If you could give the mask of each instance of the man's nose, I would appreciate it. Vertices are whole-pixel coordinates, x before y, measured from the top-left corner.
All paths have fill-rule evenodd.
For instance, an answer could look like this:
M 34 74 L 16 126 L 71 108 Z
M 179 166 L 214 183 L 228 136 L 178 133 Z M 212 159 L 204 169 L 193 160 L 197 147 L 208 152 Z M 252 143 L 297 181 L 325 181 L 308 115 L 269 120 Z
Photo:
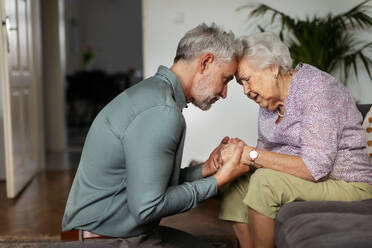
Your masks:
M 220 95 L 224 100 L 227 96 L 227 85 L 225 85 Z

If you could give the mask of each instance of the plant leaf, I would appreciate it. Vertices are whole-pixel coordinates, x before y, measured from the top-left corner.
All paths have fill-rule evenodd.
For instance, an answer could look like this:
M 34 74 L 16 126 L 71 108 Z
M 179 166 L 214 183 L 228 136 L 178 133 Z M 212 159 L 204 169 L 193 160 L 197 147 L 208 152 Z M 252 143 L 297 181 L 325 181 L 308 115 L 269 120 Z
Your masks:
M 371 79 L 372 70 L 370 69 L 372 65 L 370 54 L 365 51 L 372 51 L 372 42 L 363 42 L 357 39 L 353 32 L 356 28 L 368 31 L 372 30 L 372 19 L 371 14 L 372 6 L 367 4 L 371 1 L 367 0 L 357 5 L 349 10 L 337 15 L 328 14 L 322 17 L 316 16 L 311 17 L 307 16 L 305 19 L 293 18 L 288 15 L 265 4 L 246 4 L 237 10 L 251 8 L 248 16 L 257 18 L 271 13 L 271 18 L 268 22 L 279 25 L 279 38 L 288 45 L 294 64 L 301 62 L 311 64 L 327 72 L 332 73 L 341 67 L 340 74 L 343 70 L 342 82 L 346 84 L 351 68 L 358 78 L 358 62 L 360 61 Z M 266 30 L 259 24 L 258 27 L 261 32 Z

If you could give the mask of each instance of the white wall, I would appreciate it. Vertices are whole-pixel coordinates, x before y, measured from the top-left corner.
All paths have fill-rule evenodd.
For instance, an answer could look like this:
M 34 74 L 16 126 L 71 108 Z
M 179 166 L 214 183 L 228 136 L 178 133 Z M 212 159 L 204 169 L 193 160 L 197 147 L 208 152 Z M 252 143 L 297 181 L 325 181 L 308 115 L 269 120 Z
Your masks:
M 184 33 L 202 22 L 209 23 L 213 22 L 233 31 L 237 36 L 257 32 L 256 23 L 251 20 L 247 23 L 248 10 L 236 12 L 236 8 L 245 4 L 258 2 L 246 0 L 190 0 L 186 1 L 176 0 L 143 0 L 143 43 L 144 65 L 144 78 L 153 75 L 160 64 L 170 66 L 174 57 L 178 41 Z M 251 145 L 255 145 L 257 137 L 257 122 L 258 106 L 243 95 L 241 86 L 234 81 L 229 84 L 228 98 L 215 103 L 210 111 L 204 112 L 192 106 L 184 110 L 184 114 L 187 124 L 187 132 L 183 160 L 183 166 L 187 165 L 191 159 L 205 160 L 223 136 L 239 137 Z M 329 12 L 338 13 L 345 11 L 361 2 L 353 0 L 315 0 L 309 1 L 287 0 L 278 1 L 262 0 L 261 2 L 280 10 L 294 17 L 303 17 L 316 14 L 320 16 Z M 360 84 L 351 84 L 353 94 L 362 103 L 372 103 L 372 82 L 364 75 L 360 75 Z M 371 40 L 371 35 L 366 35 L 367 39 Z

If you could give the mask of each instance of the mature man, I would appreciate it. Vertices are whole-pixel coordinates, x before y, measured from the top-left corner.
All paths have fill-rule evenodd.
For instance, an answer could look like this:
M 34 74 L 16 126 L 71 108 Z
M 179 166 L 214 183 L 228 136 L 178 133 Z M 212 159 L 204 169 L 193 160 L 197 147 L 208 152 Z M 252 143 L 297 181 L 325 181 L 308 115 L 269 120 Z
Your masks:
M 214 24 L 210 26 L 202 24 L 185 34 L 178 44 L 177 53 L 171 68 L 160 66 L 156 75 L 141 82 L 125 91 L 109 103 L 98 115 L 92 125 L 87 136 L 78 170 L 75 177 L 67 203 L 62 225 L 64 231 L 73 230 L 70 234 L 76 234 L 76 239 L 84 240 L 84 245 L 139 247 L 203 247 L 204 243 L 181 231 L 157 226 L 162 217 L 186 211 L 196 206 L 199 202 L 216 195 L 218 188 L 245 172 L 247 167 L 240 164 L 241 146 L 236 149 L 236 156 L 217 170 L 220 165 L 216 154 L 222 145 L 218 146 L 205 163 L 197 166 L 180 169 L 185 133 L 185 123 L 182 111 L 189 102 L 204 110 L 208 110 L 220 97 L 225 98 L 227 94 L 227 85 L 236 71 L 239 46 L 232 32 L 225 32 Z M 90 238 L 112 238 L 104 240 L 90 240 Z M 227 137 L 220 143 L 227 143 Z

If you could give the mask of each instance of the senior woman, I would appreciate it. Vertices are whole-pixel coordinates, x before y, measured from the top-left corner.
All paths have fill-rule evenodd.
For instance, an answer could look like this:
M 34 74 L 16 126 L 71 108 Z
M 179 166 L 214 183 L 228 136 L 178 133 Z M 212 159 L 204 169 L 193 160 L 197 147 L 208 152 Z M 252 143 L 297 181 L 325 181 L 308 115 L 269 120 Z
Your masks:
M 288 49 L 277 36 L 271 33 L 262 33 L 243 38 L 244 55 L 239 63 L 236 79 L 244 87 L 244 94 L 260 105 L 257 147 L 245 146 L 241 162 L 254 168 L 226 187 L 222 194 L 223 198 L 219 218 L 234 222 L 233 227 L 242 247 L 274 247 L 274 219 L 281 206 L 292 201 L 313 201 L 317 200 L 352 201 L 367 199 L 372 197 L 372 165 L 366 151 L 365 133 L 361 126 L 362 118 L 349 91 L 334 77 L 308 64 L 299 64 L 291 71 L 292 61 Z M 229 144 L 222 152 L 222 160 L 226 161 L 231 155 L 236 144 Z

